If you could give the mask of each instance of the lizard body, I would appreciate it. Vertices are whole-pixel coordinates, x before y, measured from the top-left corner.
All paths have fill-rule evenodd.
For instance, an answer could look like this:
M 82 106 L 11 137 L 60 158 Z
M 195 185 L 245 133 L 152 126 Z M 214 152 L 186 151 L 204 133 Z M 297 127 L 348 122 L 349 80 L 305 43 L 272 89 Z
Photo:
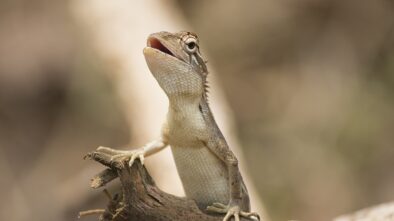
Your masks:
M 208 104 L 206 87 L 208 71 L 205 62 L 200 54 L 198 38 L 194 33 L 188 32 L 171 33 L 167 32 L 160 32 L 149 35 L 146 46 L 143 51 L 146 61 L 151 72 L 169 99 L 169 108 L 166 121 L 163 125 L 161 138 L 133 151 L 121 151 L 102 147 L 98 150 L 115 152 L 122 156 L 130 156 L 130 166 L 136 158 L 140 158 L 142 163 L 144 158 L 170 145 L 177 169 L 181 179 L 187 197 L 195 201 L 201 210 L 226 214 L 223 220 L 229 220 L 233 215 L 236 221 L 239 220 L 239 216 L 250 217 L 259 217 L 256 213 L 250 212 L 249 196 L 238 168 L 238 162 L 217 125 Z

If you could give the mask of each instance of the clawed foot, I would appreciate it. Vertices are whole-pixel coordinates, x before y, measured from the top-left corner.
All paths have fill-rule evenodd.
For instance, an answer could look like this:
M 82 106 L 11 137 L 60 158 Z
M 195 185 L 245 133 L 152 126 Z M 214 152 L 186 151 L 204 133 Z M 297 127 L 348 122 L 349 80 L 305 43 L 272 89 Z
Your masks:
M 230 205 L 226 205 L 219 203 L 213 203 L 213 205 L 207 207 L 207 211 L 219 213 L 226 214 L 223 220 L 224 221 L 229 221 L 233 215 L 235 221 L 239 221 L 241 216 L 249 219 L 255 219 L 260 220 L 260 218 L 258 214 L 254 212 L 247 212 L 241 211 L 241 209 L 236 205 L 232 206 L 230 203 Z
M 145 152 L 142 148 L 134 150 L 117 150 L 107 147 L 106 147 L 101 146 L 97 148 L 96 151 L 99 152 L 111 155 L 111 161 L 116 160 L 124 160 L 128 161 L 128 165 L 131 167 L 136 159 L 139 159 L 142 165 L 144 165 L 144 158 Z

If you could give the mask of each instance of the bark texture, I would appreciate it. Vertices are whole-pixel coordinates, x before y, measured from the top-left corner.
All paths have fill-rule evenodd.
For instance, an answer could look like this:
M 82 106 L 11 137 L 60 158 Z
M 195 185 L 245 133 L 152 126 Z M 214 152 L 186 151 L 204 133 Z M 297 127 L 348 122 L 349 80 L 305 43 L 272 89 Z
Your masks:
M 223 216 L 211 214 L 207 214 L 201 211 L 193 201 L 183 197 L 179 197 L 163 192 L 156 186 L 154 181 L 140 161 L 136 160 L 130 169 L 127 159 L 118 159 L 112 160 L 110 155 L 97 152 L 91 152 L 86 157 L 109 167 L 93 177 L 91 183 L 91 188 L 98 188 L 103 186 L 118 177 L 121 183 L 121 192 L 114 195 L 108 204 L 106 209 L 99 219 L 102 221 L 130 221 L 134 220 L 143 221 L 170 221 L 185 220 L 192 221 L 196 220 L 203 221 L 222 221 Z M 242 218 L 240 220 L 247 220 Z

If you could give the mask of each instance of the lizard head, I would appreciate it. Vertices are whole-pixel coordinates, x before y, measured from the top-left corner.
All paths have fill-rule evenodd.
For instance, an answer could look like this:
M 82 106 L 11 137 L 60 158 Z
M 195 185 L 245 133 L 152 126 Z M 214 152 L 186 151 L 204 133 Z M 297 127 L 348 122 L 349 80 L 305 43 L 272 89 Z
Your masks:
M 201 56 L 199 49 L 199 42 L 197 37 L 194 33 L 188 32 L 168 33 L 170 32 L 159 32 L 149 35 L 147 42 L 147 47 L 144 48 L 144 55 L 149 68 L 151 72 L 167 95 L 170 99 L 173 97 L 197 97 L 203 95 L 205 91 L 207 68 L 205 63 Z

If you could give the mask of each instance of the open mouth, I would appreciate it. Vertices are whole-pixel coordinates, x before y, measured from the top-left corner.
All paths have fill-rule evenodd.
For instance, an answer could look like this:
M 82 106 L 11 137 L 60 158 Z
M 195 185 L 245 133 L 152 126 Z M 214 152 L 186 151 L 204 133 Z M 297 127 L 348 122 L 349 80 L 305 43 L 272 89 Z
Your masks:
M 147 46 L 158 50 L 164 53 L 172 56 L 175 57 L 173 53 L 158 40 L 157 38 L 153 37 L 149 37 L 147 42 Z

